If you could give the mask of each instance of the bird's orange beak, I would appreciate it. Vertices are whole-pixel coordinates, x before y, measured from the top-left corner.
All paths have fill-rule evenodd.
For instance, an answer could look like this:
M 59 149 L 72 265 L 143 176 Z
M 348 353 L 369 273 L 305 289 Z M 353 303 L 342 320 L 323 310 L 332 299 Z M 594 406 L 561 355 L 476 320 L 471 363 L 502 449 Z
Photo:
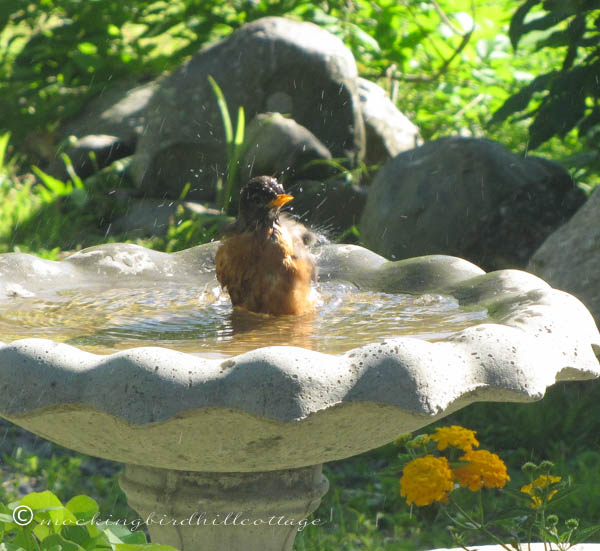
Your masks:
M 281 207 L 295 198 L 292 195 L 288 194 L 278 194 L 277 197 L 267 204 L 267 207 L 270 208 Z

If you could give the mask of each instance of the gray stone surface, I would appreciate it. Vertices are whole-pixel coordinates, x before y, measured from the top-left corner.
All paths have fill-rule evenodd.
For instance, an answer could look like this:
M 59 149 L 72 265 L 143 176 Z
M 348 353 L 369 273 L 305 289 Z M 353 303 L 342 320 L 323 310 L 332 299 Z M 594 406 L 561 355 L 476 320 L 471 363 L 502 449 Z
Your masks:
M 213 222 L 221 227 L 230 222 L 234 219 L 224 215 L 216 209 L 192 202 L 182 201 L 152 199 L 129 199 L 127 211 L 113 222 L 110 228 L 112 234 L 122 234 L 121 239 L 130 239 L 135 237 L 164 236 L 167 232 L 171 220 L 181 220 L 185 212 L 204 216 L 209 224 Z M 183 209 L 182 213 L 178 216 L 179 208 Z
M 465 258 L 488 270 L 507 268 L 524 268 L 533 253 L 550 233 L 567 220 L 585 200 L 583 192 L 574 186 L 567 172 L 558 165 L 547 160 L 531 157 L 523 158 L 510 152 L 502 145 L 489 140 L 471 138 L 445 137 L 398 155 L 381 168 L 369 190 L 369 197 L 361 218 L 360 233 L 362 243 L 379 253 L 394 259 L 408 258 L 425 254 L 451 254 Z
M 306 166 L 312 161 L 326 161 L 331 159 L 331 154 L 315 135 L 292 119 L 286 118 L 279 113 L 257 114 L 247 127 L 244 146 L 246 150 L 241 167 L 241 179 L 244 183 L 254 176 L 265 174 L 271 174 L 277 177 L 295 178 L 299 176 L 318 178 L 325 177 L 331 173 L 331 168 L 325 164 L 317 163 L 310 167 Z
M 56 131 L 56 142 L 62 145 L 49 156 L 49 165 L 46 169 L 49 173 L 61 179 L 69 178 L 64 163 L 59 154 L 62 150 L 69 156 L 78 175 L 84 178 L 109 165 L 114 161 L 133 154 L 138 140 L 146 126 L 146 112 L 149 101 L 158 85 L 158 80 L 141 84 L 132 79 L 113 84 L 95 98 L 75 117 Z M 90 161 L 90 151 L 96 155 L 96 165 Z
M 115 136 L 125 143 L 135 143 L 140 135 L 144 132 L 146 121 L 146 111 L 150 100 L 158 84 L 154 81 L 142 84 L 132 80 L 119 82 L 109 87 L 86 106 L 82 113 L 68 122 L 61 128 L 60 133 L 63 138 L 73 136 L 80 138 L 92 134 L 102 134 Z
M 327 479 L 321 474 L 321 465 L 291 470 L 280 470 L 258 473 L 202 473 L 159 469 L 128 464 L 119 482 L 128 497 L 128 503 L 145 519 L 150 518 L 155 521 L 148 526 L 152 542 L 171 545 L 181 551 L 292 551 L 294 539 L 301 527 L 300 523 L 318 520 L 310 517 L 328 487 Z M 183 525 L 166 524 L 161 526 L 157 523 L 161 518 L 183 520 Z M 168 488 L 168 499 L 165 499 L 165 488 Z M 190 526 L 184 523 L 191 519 Z
M 600 350 L 600 336 L 589 312 L 575 297 L 553 289 L 530 273 L 508 270 L 487 274 L 465 260 L 440 256 L 392 262 L 357 246 L 331 245 L 316 253 L 322 278 L 349 281 L 365 289 L 453 295 L 464 305 L 488 308 L 490 319 L 433 343 L 403 336 L 372 343 L 337 356 L 294 347 L 265 347 L 224 360 L 211 360 L 158 347 L 134 348 L 103 357 L 43 339 L 26 339 L 0 346 L 0 415 L 41 436 L 78 451 L 123 462 L 172 469 L 229 472 L 248 472 L 303 467 L 354 455 L 392 441 L 399 433 L 415 430 L 475 401 L 530 401 L 540 399 L 554 381 L 599 377 L 600 369 L 593 349 Z M 151 281 L 194 275 L 198 280 L 214 281 L 213 258 L 217 242 L 169 255 L 131 245 L 106 245 L 84 250 L 60 262 L 45 261 L 23 254 L 0 255 L 0 297 L 9 301 L 16 286 L 32 294 L 42 286 L 71 287 L 85 280 L 85 285 Z
M 223 41 L 202 51 L 162 81 L 152 99 L 148 111 L 148 127 L 138 144 L 134 167 L 134 176 L 137 183 L 148 194 L 177 197 L 187 180 L 193 183 L 188 198 L 204 200 L 213 198 L 216 180 L 225 168 L 225 145 L 221 118 L 214 95 L 207 80 L 208 75 L 212 75 L 223 91 L 234 123 L 239 105 L 245 108 L 246 120 L 251 120 L 257 113 L 278 112 L 288 115 L 315 135 L 334 156 L 362 157 L 365 145 L 364 130 L 358 97 L 357 70 L 352 54 L 339 39 L 314 24 L 280 18 L 268 17 L 247 24 Z
M 344 231 L 357 224 L 367 200 L 367 188 L 345 182 L 344 179 L 333 178 L 326 181 L 308 180 L 301 179 L 286 188 L 294 197 L 294 201 L 290 205 L 290 210 L 299 217 L 301 221 L 317 231 L 331 237 Z
M 365 127 L 367 143 L 365 161 L 368 165 L 383 163 L 400 153 L 414 148 L 422 143 L 419 133 L 419 129 L 398 109 L 388 97 L 384 89 L 378 85 L 362 78 L 358 78 L 359 94 Z
M 95 172 L 108 166 L 116 160 L 133 155 L 135 148 L 135 140 L 102 134 L 92 134 L 77 140 L 64 151 L 71 160 L 74 170 L 80 178 L 86 178 Z M 69 178 L 63 159 L 59 157 L 55 157 L 48 170 L 49 173 L 63 180 Z
M 543 278 L 556 287 L 575 295 L 588 307 L 596 319 L 596 323 L 600 326 L 600 188 L 598 188 L 568 222 L 548 237 L 532 257 L 528 269 Z

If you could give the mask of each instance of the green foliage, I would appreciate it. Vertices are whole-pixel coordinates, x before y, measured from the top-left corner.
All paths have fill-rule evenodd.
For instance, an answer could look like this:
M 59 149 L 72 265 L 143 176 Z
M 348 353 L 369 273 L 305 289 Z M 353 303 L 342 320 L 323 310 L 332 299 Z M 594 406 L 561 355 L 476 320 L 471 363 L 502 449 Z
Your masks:
M 224 227 L 232 222 L 235 218 L 224 215 L 187 213 L 181 204 L 177 209 L 175 218 L 171 220 L 165 236 L 152 238 L 143 244 L 158 251 L 173 252 L 183 250 L 188 248 L 192 245 L 196 245 L 216 240 L 220 235 Z
M 119 161 L 111 168 L 83 181 L 76 175 L 69 157 L 62 155 L 70 178 L 66 181 L 59 180 L 37 167 L 32 168 L 34 174 L 17 176 L 14 162 L 6 156 L 9 134 L 4 134 L 0 139 L 0 156 L 2 160 L 0 167 L 0 252 L 20 251 L 25 252 L 34 250 L 43 257 L 56 258 L 61 249 L 74 249 L 83 244 L 90 245 L 106 241 L 106 231 L 100 226 L 125 210 L 126 206 L 115 195 L 115 190 L 121 187 L 125 165 Z
M 217 0 L 176 0 L 168 3 L 154 0 L 108 0 L 87 2 L 79 0 L 45 0 L 41 2 L 16 0 L 0 4 L 0 110 L 3 114 L 2 126 L 14 129 L 18 144 L 29 131 L 50 128 L 77 112 L 85 101 L 103 90 L 110 81 L 155 75 L 178 64 L 202 44 L 228 33 L 241 23 L 237 2 L 223 4 Z
M 110 550 L 117 551 L 175 551 L 173 547 L 147 543 L 144 531 L 131 530 L 125 525 L 101 522 L 97 503 L 91 498 L 84 495 L 79 495 L 72 498 L 64 505 L 51 491 L 31 493 L 18 500 L 8 504 L 0 503 L 0 547 L 5 551 L 41 551 L 46 550 L 81 551 Z
M 596 159 L 588 157 L 587 161 L 595 161 L 596 170 L 600 170 L 600 158 L 598 154 L 600 139 L 600 88 L 598 84 L 600 73 L 600 4 L 597 0 L 576 0 L 565 2 L 542 0 L 526 0 L 516 11 L 511 21 L 509 36 L 515 49 L 521 44 L 540 50 L 552 51 L 557 59 L 552 69 L 539 75 L 507 100 L 493 115 L 491 122 L 495 123 L 510 118 L 533 118 L 529 128 L 529 147 L 535 149 L 555 136 L 563 138 L 575 128 L 580 141 L 590 149 L 596 149 Z M 562 65 L 558 62 L 562 57 Z

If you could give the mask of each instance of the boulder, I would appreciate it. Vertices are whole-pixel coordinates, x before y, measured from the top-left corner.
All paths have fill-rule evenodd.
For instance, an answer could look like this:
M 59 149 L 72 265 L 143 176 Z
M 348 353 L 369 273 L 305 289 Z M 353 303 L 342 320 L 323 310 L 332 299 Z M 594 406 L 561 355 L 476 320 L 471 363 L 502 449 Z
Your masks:
M 550 233 L 566 221 L 585 200 L 584 192 L 575 187 L 568 173 L 556 163 L 535 157 L 524 157 L 512 153 L 499 143 L 484 139 L 453 137 L 445 137 L 400 154 L 382 167 L 369 190 L 368 200 L 361 219 L 360 230 L 361 241 L 376 252 L 393 259 L 440 253 L 464 257 L 489 271 L 504 268 L 524 268 L 533 253 Z
M 422 143 L 419 133 L 419 129 L 400 111 L 388 97 L 384 89 L 378 85 L 362 78 L 358 78 L 360 103 L 364 121 L 366 134 L 366 146 L 365 163 L 369 165 L 382 163 L 402 152 L 416 147 Z
M 306 224 L 319 234 L 330 239 L 349 229 L 358 223 L 367 199 L 367 188 L 346 181 L 341 177 L 324 182 L 313 180 L 298 180 L 286 189 L 294 195 L 294 200 L 290 205 L 290 209 L 302 222 Z
M 135 148 L 135 142 L 125 140 L 116 136 L 99 134 L 101 135 L 88 135 L 74 141 L 65 151 L 72 163 L 75 171 L 79 177 L 86 178 L 95 172 L 108 166 L 116 160 L 133 155 Z M 64 180 L 69 178 L 63 159 L 56 156 L 51 163 L 48 172 L 58 178 Z
M 141 85 L 130 80 L 117 83 L 95 98 L 75 117 L 60 128 L 55 134 L 51 153 L 47 157 L 48 165 L 45 169 L 52 175 L 63 180 L 69 177 L 59 153 L 63 150 L 69 157 L 77 174 L 82 178 L 86 178 L 93 173 L 110 165 L 113 161 L 133 155 L 138 138 L 143 133 L 146 121 L 146 110 L 149 100 L 157 86 L 157 82 L 149 82 Z M 92 152 L 95 162 L 89 157 Z
M 285 176 L 294 178 L 299 176 L 317 178 L 324 178 L 331 175 L 332 168 L 326 162 L 332 158 L 330 152 L 314 134 L 293 120 L 284 117 L 279 113 L 258 114 L 247 128 L 244 146 L 246 150 L 241 167 L 241 177 L 244 182 L 254 176 L 264 174 L 270 174 L 280 178 Z M 321 163 L 310 163 L 315 161 L 325 161 Z
M 588 307 L 594 316 L 597 324 L 600 325 L 600 190 L 598 187 L 587 201 L 568 222 L 549 236 L 531 258 L 528 269 L 541 277 L 552 285 L 575 295 Z
M 273 17 L 267 17 L 246 25 L 222 41 L 202 51 L 161 81 L 150 102 L 147 128 L 138 143 L 133 172 L 136 183 L 147 195 L 177 197 L 187 181 L 193 183 L 188 196 L 191 200 L 210 200 L 214 198 L 215 184 L 225 169 L 226 159 L 223 126 L 216 99 L 207 79 L 210 74 L 221 87 L 234 123 L 239 106 L 243 106 L 246 120 L 252 120 L 258 113 L 277 112 L 287 115 L 314 134 L 335 157 L 362 158 L 365 145 L 364 131 L 358 95 L 357 70 L 352 54 L 339 39 L 314 24 Z
M 232 219 L 227 219 L 216 209 L 192 202 L 163 200 L 147 198 L 127 198 L 126 212 L 112 223 L 110 228 L 112 235 L 116 234 L 128 239 L 153 236 L 166 236 L 170 224 L 180 222 L 185 218 L 195 215 L 203 216 L 208 220 L 214 220 L 214 223 L 221 226 Z
M 101 134 L 115 136 L 123 142 L 135 144 L 144 130 L 146 122 L 146 112 L 150 99 L 158 85 L 157 80 L 141 84 L 132 80 L 118 82 L 96 97 L 84 108 L 80 114 L 65 124 L 60 130 L 60 135 L 63 139 L 73 136 L 80 138 L 92 134 L 97 135 Z

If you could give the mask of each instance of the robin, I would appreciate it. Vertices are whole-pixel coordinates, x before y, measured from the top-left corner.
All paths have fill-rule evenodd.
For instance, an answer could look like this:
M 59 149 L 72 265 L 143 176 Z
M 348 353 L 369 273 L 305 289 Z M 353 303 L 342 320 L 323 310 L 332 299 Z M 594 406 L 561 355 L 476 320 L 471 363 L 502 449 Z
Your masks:
M 299 314 L 312 310 L 315 304 L 311 284 L 316 278 L 315 264 L 306 246 L 306 242 L 310 241 L 310 232 L 300 224 L 280 215 L 280 209 L 294 197 L 285 193 L 282 185 L 274 177 L 260 176 L 250 180 L 241 190 L 238 216 L 216 253 L 216 276 L 222 287 L 228 291 L 233 305 L 254 312 L 276 315 Z

